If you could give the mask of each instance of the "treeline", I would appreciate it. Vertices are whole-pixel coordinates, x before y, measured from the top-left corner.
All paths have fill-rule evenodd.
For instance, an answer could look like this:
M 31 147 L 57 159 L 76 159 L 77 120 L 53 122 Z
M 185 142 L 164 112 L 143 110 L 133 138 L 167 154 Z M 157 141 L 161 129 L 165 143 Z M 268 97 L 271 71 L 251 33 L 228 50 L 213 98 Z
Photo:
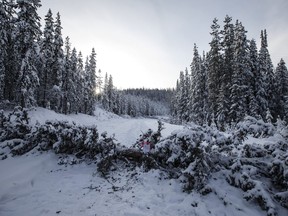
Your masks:
M 69 37 L 63 41 L 60 15 L 58 12 L 55 19 L 50 9 L 45 17 L 45 24 L 43 32 L 40 27 L 40 18 L 37 12 L 38 8 L 41 7 L 40 0 L 1 0 L 0 9 L 0 101 L 2 104 L 8 103 L 25 107 L 40 106 L 54 110 L 66 114 L 80 112 L 90 114 L 94 111 L 96 80 L 96 54 L 93 48 L 91 55 L 87 57 L 84 64 L 81 52 L 77 52 L 76 48 L 72 48 Z
M 119 115 L 128 115 L 134 117 L 145 116 L 149 116 L 164 115 L 169 114 L 170 110 L 168 103 L 170 102 L 169 98 L 172 94 L 172 90 L 144 89 L 141 90 L 137 89 L 118 90 L 113 84 L 113 80 L 112 76 L 106 73 L 104 80 L 103 90 L 98 96 L 98 100 L 104 109 Z M 163 97 L 164 98 L 160 99 L 160 92 L 161 92 Z
M 259 52 L 254 39 L 247 39 L 247 32 L 241 22 L 237 21 L 233 25 L 231 17 L 225 16 L 223 29 L 221 29 L 217 19 L 213 20 L 210 33 L 212 37 L 210 44 L 210 49 L 208 53 L 200 55 L 197 46 L 194 44 L 194 54 L 192 62 L 190 66 L 190 71 L 186 68 L 185 72 L 181 72 L 176 87 L 176 93 L 173 100 L 173 114 L 179 121 L 184 122 L 192 121 L 201 125 L 215 123 L 218 127 L 223 129 L 225 125 L 239 122 L 247 115 L 260 119 L 274 122 L 278 118 L 288 121 L 288 73 L 287 68 L 283 59 L 281 59 L 275 70 L 273 66 L 268 49 L 267 34 L 266 30 L 261 31 L 261 44 Z
M 153 101 L 158 101 L 168 105 L 169 106 L 170 106 L 172 97 L 173 97 L 174 91 L 173 89 L 157 89 L 159 88 L 153 89 L 147 89 L 143 87 L 144 88 L 131 88 L 123 90 L 123 93 L 138 96 L 143 96 Z

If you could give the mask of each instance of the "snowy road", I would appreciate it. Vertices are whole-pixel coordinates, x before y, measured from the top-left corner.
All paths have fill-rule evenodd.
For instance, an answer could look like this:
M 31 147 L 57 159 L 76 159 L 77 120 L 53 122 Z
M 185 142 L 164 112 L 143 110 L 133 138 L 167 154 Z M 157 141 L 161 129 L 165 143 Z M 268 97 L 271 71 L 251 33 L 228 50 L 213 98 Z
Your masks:
M 53 111 L 48 110 L 40 108 L 37 108 L 37 111 L 31 111 L 31 119 L 34 123 L 37 121 L 43 123 L 47 120 L 64 120 L 77 123 L 83 125 L 96 125 L 98 129 L 100 134 L 105 131 L 107 132 L 109 136 L 115 135 L 116 142 L 129 147 L 134 144 L 141 134 L 145 132 L 150 128 L 154 131 L 157 131 L 158 124 L 157 119 L 141 118 L 125 118 L 117 116 L 107 112 L 100 109 L 96 110 L 95 116 L 91 116 L 80 114 L 74 115 L 76 114 L 66 116 L 64 115 L 58 114 Z M 170 135 L 174 130 L 182 129 L 183 126 L 164 123 L 164 129 L 162 132 L 162 137 L 166 137 Z
M 110 122 L 105 121 L 96 123 L 97 126 L 100 132 L 102 131 L 106 131 L 109 133 L 114 133 L 116 138 L 118 142 L 122 144 L 122 145 L 129 146 L 133 145 L 139 136 L 148 130 L 149 128 L 153 130 L 153 131 L 157 131 L 158 124 L 156 119 L 115 119 L 112 121 L 108 121 Z M 172 133 L 173 131 L 184 127 L 182 126 L 173 125 L 166 123 L 165 122 L 164 127 L 165 128 L 162 132 L 162 137 L 166 137 Z

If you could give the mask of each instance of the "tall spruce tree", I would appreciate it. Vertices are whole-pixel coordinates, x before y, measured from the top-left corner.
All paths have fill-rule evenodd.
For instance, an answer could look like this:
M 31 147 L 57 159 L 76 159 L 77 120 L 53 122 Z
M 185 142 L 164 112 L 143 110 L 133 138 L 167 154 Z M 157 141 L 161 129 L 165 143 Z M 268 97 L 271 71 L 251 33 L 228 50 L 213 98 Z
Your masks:
M 189 121 L 189 99 L 190 101 L 189 91 L 191 87 L 190 86 L 190 78 L 187 67 L 185 70 L 185 74 L 182 70 L 180 73 L 179 80 L 179 90 L 177 93 L 177 117 L 180 122 L 185 122 Z
M 95 108 L 96 96 L 96 53 L 94 48 L 92 48 L 92 51 L 90 56 L 89 57 L 89 64 L 87 68 L 85 69 L 87 70 L 86 73 L 87 78 L 84 80 L 86 80 L 86 84 L 88 88 L 88 99 L 87 114 L 93 114 L 94 108 Z
M 54 53 L 54 23 L 52 13 L 53 12 L 49 9 L 47 14 L 45 17 L 45 27 L 43 33 L 44 37 L 42 42 L 41 45 L 41 52 L 43 56 L 42 59 L 42 70 L 40 74 L 39 72 L 39 78 L 40 82 L 39 91 L 40 92 L 39 105 L 40 105 L 44 107 L 50 108 L 50 102 L 54 95 L 52 95 L 53 86 L 54 86 L 53 79 L 53 75 Z
M 3 71 L 3 68 L 5 72 L 4 77 L 4 90 L 3 88 L 4 99 L 13 102 L 15 99 L 16 74 L 17 68 L 17 53 L 14 46 L 15 42 L 15 22 L 16 10 L 15 12 L 16 5 L 14 0 L 7 1 L 3 0 L 1 6 L 1 26 L 0 30 L 1 44 L 0 52 L 2 65 L 0 66 Z M 3 72 L 2 74 L 2 80 L 3 78 Z
M 268 49 L 267 35 L 266 30 L 262 31 L 261 32 L 261 47 L 259 53 L 259 60 L 260 72 L 263 77 L 264 77 L 264 87 L 266 99 L 266 103 L 262 103 L 262 109 L 264 113 L 261 115 L 265 117 L 267 112 L 270 112 L 273 117 L 275 118 L 275 112 L 274 114 L 275 106 L 275 102 L 274 87 L 275 89 L 274 78 L 273 67 L 272 63 Z
M 206 103 L 206 76 L 204 68 L 203 63 L 199 54 L 198 51 L 196 44 L 194 44 L 194 52 L 193 59 L 191 65 L 191 91 L 190 93 L 191 97 L 190 101 L 193 103 L 189 106 L 191 107 L 190 118 L 193 121 L 198 124 L 202 125 L 205 123 L 206 111 L 207 106 Z
M 220 79 L 219 78 L 220 83 L 219 96 L 217 99 L 217 115 L 216 113 L 218 125 L 223 129 L 225 123 L 230 123 L 229 114 L 231 106 L 230 93 L 231 95 L 231 86 L 233 70 L 234 60 L 233 56 L 234 52 L 234 25 L 230 22 L 232 22 L 232 17 L 227 16 L 225 17 L 223 30 L 221 32 L 222 38 L 221 47 L 223 54 L 223 60 L 222 58 L 223 64 L 220 66 L 222 66 Z
M 178 78 L 176 81 L 176 87 L 174 91 L 173 90 L 173 94 L 171 102 L 171 115 L 172 115 L 174 119 L 178 119 L 177 115 L 178 101 L 178 97 L 177 97 L 179 93 L 180 89 L 179 80 Z
M 248 100 L 250 91 L 250 86 L 248 85 L 248 81 L 250 77 L 250 72 L 251 74 L 249 63 L 248 42 L 246 36 L 246 32 L 241 22 L 236 21 L 235 30 L 235 36 L 234 45 L 235 49 L 234 54 L 233 74 L 232 78 L 231 95 L 231 100 L 232 104 L 231 106 L 230 117 L 233 122 L 237 122 L 243 119 L 248 110 L 249 104 Z
M 275 93 L 276 99 L 275 97 L 276 102 L 275 117 L 279 117 L 282 119 L 288 120 L 287 116 L 288 112 L 288 86 L 288 73 L 286 65 L 284 60 L 282 59 L 281 59 L 276 68 L 275 77 L 275 84 L 276 95 Z
M 39 41 L 41 35 L 40 24 L 40 18 L 37 13 L 37 9 L 41 6 L 40 0 L 17 0 L 17 9 L 18 9 L 15 33 L 16 37 L 15 45 L 15 49 L 17 52 L 18 58 L 17 62 L 19 63 L 17 69 L 16 80 L 16 101 L 23 107 L 27 107 L 31 106 L 36 105 L 35 91 L 39 84 L 38 71 L 36 66 L 37 60 L 39 57 L 39 47 L 37 41 Z
M 78 57 L 76 48 L 75 47 L 72 49 L 71 56 L 71 60 L 70 58 L 71 64 L 71 72 L 69 80 L 69 85 L 68 100 L 70 105 L 69 109 L 70 113 L 78 113 L 79 107 L 78 108 L 80 97 L 80 92 L 77 92 L 77 85 L 79 85 L 80 80 L 80 76 L 78 72 Z
M 62 104 L 61 104 L 63 99 L 62 86 L 63 82 L 62 78 L 64 74 L 64 59 L 63 44 L 62 31 L 60 14 L 58 12 L 56 18 L 54 25 L 54 36 L 53 45 L 54 49 L 53 62 L 52 69 L 51 82 L 53 83 L 53 87 L 52 89 L 50 102 L 51 106 L 51 108 L 57 112 L 62 112 Z
M 71 63 L 71 49 L 70 38 L 68 37 L 67 36 L 65 40 L 64 63 L 64 69 L 62 79 L 62 90 L 63 94 L 62 103 L 62 110 L 64 114 L 66 114 L 70 113 L 69 107 L 70 109 L 69 93 L 71 90 L 71 85 L 72 77 L 71 79 L 72 74 Z
M 8 49 L 7 45 L 8 45 L 9 32 L 10 28 L 9 22 L 12 20 L 12 14 L 9 14 L 9 8 L 10 6 L 8 1 L 6 0 L 2 0 L 0 6 L 0 100 L 3 100 L 4 98 L 5 79 L 6 71 L 6 65 L 5 63 L 7 59 L 8 55 L 7 51 Z
M 78 108 L 76 112 L 84 113 L 83 107 L 84 101 L 84 67 L 82 54 L 83 53 L 79 52 L 77 58 L 77 64 L 76 81 L 76 90 L 77 96 L 76 105 Z
M 104 83 L 102 97 L 102 104 L 103 108 L 107 110 L 109 109 L 109 105 L 108 92 L 108 74 L 106 73 L 105 72 Z M 128 115 L 130 115 L 129 113 Z
M 101 101 L 102 100 L 101 96 L 102 98 L 102 93 L 101 95 L 103 88 L 103 80 L 102 73 L 101 69 L 99 69 L 96 78 L 97 76 L 96 83 L 96 99 L 97 101 Z
M 221 39 L 219 30 L 220 28 L 218 21 L 215 17 L 211 26 L 211 33 L 212 39 L 210 43 L 210 49 L 209 53 L 207 57 L 208 64 L 207 79 L 208 96 L 209 112 L 209 122 L 210 122 L 216 117 L 217 109 L 217 99 L 219 95 L 220 87 L 221 67 L 222 63 L 222 59 L 220 51 L 221 51 Z
M 190 111 L 191 113 L 190 106 L 190 102 L 191 86 L 191 75 L 188 70 L 189 69 L 185 68 L 185 75 L 184 90 L 183 88 L 184 92 L 183 98 L 186 104 L 185 107 L 185 111 L 183 116 L 182 119 L 183 120 L 186 122 L 190 121 Z
M 256 42 L 253 38 L 250 42 L 249 53 L 251 75 L 251 78 L 250 83 L 252 92 L 253 92 L 252 98 L 250 98 L 250 101 L 249 110 L 248 114 L 256 118 L 264 118 L 265 109 L 263 109 L 263 104 L 266 104 L 266 100 L 264 84 L 264 78 L 261 74 L 260 69 L 258 56 L 258 52 Z
M 107 88 L 108 104 L 108 110 L 112 112 L 117 113 L 117 107 L 115 101 L 116 103 L 116 96 L 113 82 L 113 78 L 112 75 L 109 75 L 108 83 Z

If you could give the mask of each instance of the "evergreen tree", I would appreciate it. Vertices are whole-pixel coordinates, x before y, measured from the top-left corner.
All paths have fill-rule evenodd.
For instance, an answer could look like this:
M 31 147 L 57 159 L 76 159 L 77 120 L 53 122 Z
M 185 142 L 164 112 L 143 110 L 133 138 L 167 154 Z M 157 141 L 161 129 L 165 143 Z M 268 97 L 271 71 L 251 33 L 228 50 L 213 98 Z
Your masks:
M 135 117 L 136 115 L 135 106 L 134 102 L 133 104 L 130 98 L 129 98 L 127 102 L 127 114 L 130 116 Z
M 64 65 L 64 69 L 62 79 L 62 89 L 63 93 L 62 106 L 62 110 L 64 114 L 66 114 L 70 113 L 69 107 L 70 109 L 69 93 L 71 90 L 72 75 L 71 62 L 71 49 L 70 38 L 68 37 L 66 37 L 65 42 L 65 46 Z
M 108 74 L 106 73 L 105 75 L 103 92 L 102 95 L 102 104 L 103 108 L 109 111 L 113 112 L 117 114 L 120 114 L 121 100 L 119 93 L 117 93 L 115 88 L 113 84 L 113 78 L 110 74 L 108 79 Z M 126 112 L 131 113 L 132 113 L 132 106 L 129 105 L 129 111 Z M 130 102 L 132 101 L 130 100 L 129 100 Z M 130 115 L 129 113 L 128 115 Z
M 108 83 L 107 88 L 108 104 L 108 110 L 112 112 L 117 113 L 116 98 L 115 90 L 114 87 L 113 83 L 113 79 L 111 75 L 109 75 Z
M 276 68 L 275 76 L 276 96 L 276 107 L 275 114 L 276 116 L 286 120 L 286 122 L 288 118 L 287 117 L 288 112 L 287 108 L 288 100 L 288 73 L 286 65 L 283 59 L 281 59 Z
M 39 79 L 37 73 L 36 67 L 33 64 L 35 57 L 34 53 L 30 50 L 28 50 L 24 59 L 21 60 L 22 64 L 17 82 L 17 86 L 20 92 L 17 94 L 19 104 L 23 107 L 28 107 L 35 106 L 37 103 L 35 96 L 35 91 L 39 85 Z
M 77 62 L 76 80 L 76 95 L 77 97 L 76 102 L 76 106 L 77 108 L 76 112 L 80 112 L 82 113 L 84 112 L 83 108 L 84 100 L 84 75 L 85 77 L 84 71 L 84 67 L 82 53 L 80 52 L 78 53 Z
M 88 87 L 89 78 L 88 74 L 89 68 L 89 58 L 87 57 L 85 62 L 84 73 L 83 80 L 84 78 L 83 91 L 83 103 L 84 101 L 83 106 L 84 104 L 83 109 L 83 113 L 88 113 L 89 97 L 89 85 Z
M 207 60 L 205 52 L 204 51 L 201 59 L 202 61 L 202 72 L 203 78 L 202 76 L 203 82 L 202 80 L 203 86 L 203 104 L 204 104 L 203 109 L 204 115 L 203 124 L 207 124 L 208 122 L 209 111 L 208 102 L 208 90 L 207 73 L 208 69 Z
M 122 99 L 123 101 L 122 96 L 115 88 L 115 98 L 114 109 L 113 113 L 117 114 L 118 115 L 123 114 L 122 109 Z
M 62 77 L 64 74 L 64 59 L 63 44 L 62 31 L 60 14 L 58 13 L 57 12 L 56 20 L 54 24 L 54 30 L 55 28 L 53 44 L 54 50 L 52 72 L 51 81 L 53 84 L 53 86 L 51 94 L 51 108 L 56 111 L 61 112 L 62 112 L 62 103 L 61 105 L 63 98 L 62 88 L 63 82 Z
M 187 68 L 185 68 L 185 78 L 183 90 L 183 102 L 187 103 L 185 105 L 184 112 L 182 118 L 182 120 L 186 122 L 190 121 L 190 111 L 191 113 L 190 107 L 190 103 L 191 86 L 191 73 L 190 75 Z
M 37 9 L 41 6 L 40 0 L 17 0 L 17 7 L 18 9 L 15 34 L 16 36 L 16 41 L 15 45 L 18 57 L 19 64 L 17 70 L 18 74 L 16 74 L 16 100 L 22 107 L 26 107 L 36 105 L 35 95 L 35 91 L 39 84 L 38 73 L 36 65 L 37 59 L 39 56 L 39 49 L 38 42 L 41 34 L 40 25 L 40 18 L 37 13 Z
M 86 84 L 88 88 L 88 104 L 87 109 L 88 107 L 87 114 L 91 114 L 93 113 L 96 100 L 96 53 L 94 47 L 89 58 L 89 64 L 87 68 L 86 74 L 87 78 L 86 80 Z
M 43 31 L 44 37 L 42 43 L 41 52 L 43 56 L 42 63 L 42 68 L 43 68 L 40 74 L 39 75 L 40 82 L 39 93 L 40 91 L 39 105 L 43 106 L 44 107 L 50 107 L 50 101 L 54 95 L 51 94 L 54 85 L 53 80 L 53 74 L 54 52 L 54 43 L 53 45 L 54 37 L 54 23 L 51 10 L 50 9 L 45 17 L 45 24 L 44 33 Z
M 223 58 L 222 71 L 220 79 L 220 85 L 219 96 L 217 102 L 217 114 L 216 112 L 218 125 L 223 129 L 223 125 L 226 123 L 230 122 L 229 115 L 231 104 L 230 96 L 231 92 L 231 86 L 233 70 L 234 61 L 233 57 L 234 51 L 234 26 L 231 22 L 233 18 L 228 16 L 225 17 L 224 24 L 224 28 L 221 32 L 221 34 L 223 39 L 221 43 L 221 45 L 223 53 Z
M 101 95 L 103 88 L 103 80 L 101 68 L 100 70 L 99 68 L 97 76 L 95 77 L 97 77 L 96 82 L 96 92 L 97 96 L 96 99 L 97 101 L 101 101 L 102 100 L 101 97 L 102 93 Z
M 187 122 L 189 119 L 189 109 L 188 111 L 189 105 L 188 107 L 189 101 L 189 91 L 191 87 L 190 86 L 190 79 L 189 74 L 187 68 L 185 70 L 185 75 L 183 71 L 180 72 L 179 81 L 179 90 L 177 93 L 177 117 L 179 121 Z
M 4 99 L 11 101 L 11 102 L 15 100 L 16 73 L 17 69 L 18 70 L 16 62 L 17 62 L 17 53 L 14 46 L 15 40 L 15 16 L 16 12 L 15 11 L 16 5 L 14 0 L 6 1 L 7 0 L 2 0 L 2 3 L 0 7 L 1 12 L 1 16 L 0 38 L 1 42 L 0 47 L 0 62 L 1 60 L 0 66 L 2 71 L 2 81 L 4 78 L 4 86 L 3 93 Z M 4 69 L 4 75 L 3 73 Z
M 124 97 L 122 92 L 118 92 L 119 98 L 119 107 L 120 105 L 119 109 L 119 113 L 123 115 L 126 115 L 127 114 L 126 109 L 127 111 L 127 97 Z
M 179 81 L 177 78 L 176 83 L 176 87 L 174 91 L 173 92 L 173 96 L 171 100 L 171 114 L 174 119 L 178 119 L 177 115 L 178 101 L 178 97 L 177 97 L 179 94 L 180 88 Z
M 220 85 L 221 69 L 222 59 L 220 51 L 221 51 L 221 40 L 219 30 L 220 27 L 218 23 L 218 20 L 215 18 L 211 27 L 211 33 L 212 39 L 210 43 L 210 47 L 211 47 L 210 51 L 207 57 L 208 64 L 207 79 L 208 96 L 209 112 L 209 119 L 210 123 L 213 117 L 212 116 L 216 117 L 217 109 L 217 99 L 219 95 L 220 89 Z
M 206 103 L 206 74 L 205 69 L 201 60 L 196 44 L 194 44 L 194 52 L 193 59 L 191 65 L 191 85 L 192 89 L 191 94 L 191 115 L 190 119 L 196 123 L 202 125 L 205 123 L 206 111 L 207 106 Z
M 14 16 L 10 13 L 11 9 L 11 6 L 7 0 L 2 0 L 0 6 L 0 100 L 4 100 L 5 83 L 6 67 L 6 63 L 5 63 L 8 58 L 8 45 L 9 37 L 11 34 L 11 27 L 9 23 L 12 21 L 12 16 Z
M 248 114 L 252 116 L 257 118 L 261 117 L 264 118 L 265 116 L 263 115 L 265 111 L 266 110 L 262 108 L 264 103 L 265 105 L 266 103 L 266 99 L 264 85 L 264 77 L 261 75 L 260 70 L 258 57 L 258 53 L 256 43 L 254 39 L 253 38 L 250 42 L 249 53 L 251 76 L 251 78 L 250 83 L 253 94 L 250 100 L 249 110 Z
M 232 104 L 231 106 L 230 117 L 233 122 L 237 122 L 243 119 L 248 110 L 249 105 L 249 101 L 248 101 L 250 90 L 248 85 L 248 81 L 250 77 L 250 72 L 251 74 L 249 63 L 248 42 L 246 36 L 246 32 L 241 22 L 236 21 L 235 30 L 235 38 L 234 45 L 235 49 L 234 56 L 234 64 L 232 80 L 231 93 L 231 100 Z
M 78 69 L 78 58 L 76 48 L 73 48 L 71 53 L 71 57 L 70 62 L 71 60 L 71 72 L 69 80 L 69 85 L 68 100 L 70 105 L 69 109 L 70 113 L 78 113 L 79 108 L 78 105 L 79 105 L 80 97 L 79 97 L 81 92 L 77 92 L 77 86 L 79 85 L 80 79 L 80 75 Z
M 262 109 L 264 112 L 262 115 L 266 116 L 266 112 L 270 109 L 271 114 L 274 118 L 276 117 L 274 112 L 276 104 L 275 103 L 275 98 L 274 91 L 275 87 L 274 80 L 273 66 L 272 63 L 268 49 L 267 35 L 266 30 L 262 31 L 261 32 L 261 47 L 259 53 L 259 60 L 260 72 L 261 74 L 264 78 L 264 87 L 266 95 L 266 103 L 262 104 Z

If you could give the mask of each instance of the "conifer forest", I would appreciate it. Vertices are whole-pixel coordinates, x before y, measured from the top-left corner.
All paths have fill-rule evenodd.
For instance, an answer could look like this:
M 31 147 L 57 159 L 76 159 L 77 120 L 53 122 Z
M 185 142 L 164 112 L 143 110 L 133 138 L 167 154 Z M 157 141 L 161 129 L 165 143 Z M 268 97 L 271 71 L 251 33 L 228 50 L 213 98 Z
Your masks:
M 273 66 L 269 52 L 267 34 L 266 30 L 261 31 L 260 35 L 261 39 L 260 49 L 258 50 L 254 39 L 248 39 L 246 35 L 247 31 L 240 21 L 232 22 L 232 17 L 225 16 L 223 28 L 221 29 L 217 19 L 213 20 L 210 33 L 212 38 L 210 44 L 211 49 L 206 53 L 200 54 L 195 43 L 192 62 L 189 69 L 180 72 L 176 87 L 174 99 L 173 115 L 180 121 L 188 122 L 192 121 L 200 125 L 212 123 L 223 129 L 228 125 L 239 122 L 246 116 L 251 116 L 256 118 L 274 122 L 279 118 L 287 121 L 287 102 L 288 90 L 287 85 L 288 77 L 287 66 L 282 58 L 275 69 Z

